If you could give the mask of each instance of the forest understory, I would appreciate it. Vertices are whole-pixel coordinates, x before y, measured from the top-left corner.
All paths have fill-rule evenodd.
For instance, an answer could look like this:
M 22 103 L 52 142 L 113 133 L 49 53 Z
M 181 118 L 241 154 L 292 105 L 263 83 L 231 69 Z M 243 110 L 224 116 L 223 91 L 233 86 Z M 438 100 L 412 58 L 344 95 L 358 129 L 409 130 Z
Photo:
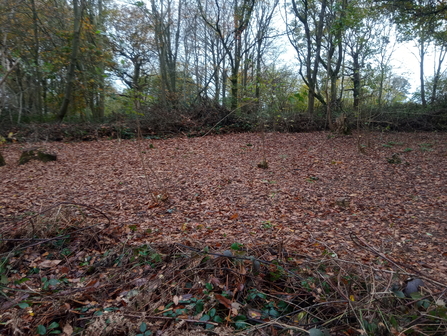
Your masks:
M 307 133 L 247 133 L 188 138 L 129 140 L 118 139 L 83 142 L 42 142 L 29 144 L 57 155 L 57 161 L 44 163 L 36 161 L 17 166 L 24 143 L 8 144 L 1 149 L 7 165 L 0 168 L 0 211 L 3 294 L 0 309 L 5 311 L 0 329 L 6 334 L 14 335 L 13 320 L 26 327 L 25 334 L 45 334 L 58 329 L 66 334 L 147 335 L 163 330 L 163 335 L 198 335 L 197 327 L 222 336 L 229 333 L 259 334 L 332 335 L 419 335 L 419 331 L 432 335 L 443 335 L 446 329 L 443 310 L 437 310 L 436 330 L 428 330 L 418 307 L 413 320 L 396 318 L 396 324 L 372 313 L 358 317 L 352 305 L 378 300 L 370 292 L 401 293 L 393 286 L 411 276 L 424 280 L 424 297 L 445 298 L 447 270 L 447 139 L 444 133 L 370 133 L 336 136 L 327 132 Z M 409 307 L 408 299 L 398 296 L 382 310 Z M 117 313 L 121 322 L 107 324 L 103 318 Z M 335 300 L 331 308 L 320 312 L 315 306 Z M 289 305 L 282 311 L 280 301 Z M 336 323 L 323 323 L 335 317 Z M 302 309 L 313 306 L 313 313 Z M 193 305 L 196 313 L 187 312 Z M 299 300 L 292 293 L 301 293 Z

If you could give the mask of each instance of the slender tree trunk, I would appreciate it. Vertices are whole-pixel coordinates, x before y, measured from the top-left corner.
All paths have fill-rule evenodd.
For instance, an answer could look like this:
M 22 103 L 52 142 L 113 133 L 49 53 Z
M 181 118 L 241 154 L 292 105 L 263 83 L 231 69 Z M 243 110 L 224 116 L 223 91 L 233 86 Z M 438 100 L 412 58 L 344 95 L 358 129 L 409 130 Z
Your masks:
M 223 70 L 222 79 L 222 104 L 225 108 L 227 105 L 226 98 L 226 89 L 228 76 L 227 75 L 227 71 L 225 67 L 225 58 L 223 62 L 223 67 L 222 72 Z
M 42 96 L 41 89 L 42 77 L 40 69 L 40 62 L 39 58 L 40 52 L 40 45 L 38 23 L 38 15 L 35 3 L 35 0 L 31 0 L 31 4 L 33 17 L 33 29 L 34 51 L 33 49 L 34 66 L 33 64 L 34 69 L 35 77 L 33 81 L 34 92 L 33 97 L 34 95 L 34 107 L 36 112 L 40 115 L 43 113 L 42 106 Z
M 353 58 L 353 95 L 354 101 L 353 105 L 356 110 L 359 106 L 360 102 L 361 80 L 360 75 L 360 71 L 359 54 L 355 51 L 352 56 Z
M 98 97 L 98 103 L 97 101 L 96 112 L 97 110 L 96 117 L 99 119 L 103 119 L 105 112 L 105 63 L 102 55 L 100 61 L 98 65 L 99 72 L 98 79 L 98 85 L 99 93 L 97 93 Z M 103 33 L 104 28 L 104 15 L 103 0 L 98 0 L 98 26 L 99 30 Z M 103 34 L 99 34 L 98 37 L 98 46 L 102 53 L 105 48 L 105 43 Z
M 256 78 L 255 97 L 257 102 L 257 106 L 259 110 L 260 102 L 260 96 L 261 76 L 261 64 L 262 54 L 261 56 L 262 48 L 262 41 L 264 41 L 260 38 L 258 38 L 257 44 L 256 65 Z
M 425 84 L 424 67 L 426 50 L 425 49 L 425 41 L 423 36 L 420 41 L 419 49 L 420 63 L 419 62 L 420 70 L 420 88 L 421 102 L 423 107 L 426 107 L 427 105 L 426 97 L 425 92 Z
M 439 54 L 437 67 L 435 68 L 433 81 L 433 85 L 431 99 L 430 101 L 432 105 L 436 102 L 438 85 L 439 85 L 439 81 L 441 77 L 442 64 L 443 64 L 447 51 L 447 49 L 443 46 L 441 46 L 441 49 Z
M 81 22 L 83 9 L 84 5 L 83 0 L 73 0 L 74 24 L 72 45 L 72 49 L 70 58 L 70 62 L 67 74 L 65 92 L 63 101 L 58 114 L 58 118 L 61 123 L 67 113 L 70 101 L 71 101 L 75 78 L 75 68 L 78 56 L 80 41 Z
M 319 65 L 324 24 L 324 20 L 327 4 L 327 0 L 321 0 L 320 11 L 317 18 L 314 19 L 316 23 L 316 31 L 312 32 L 309 25 L 309 1 L 303 1 L 304 5 L 304 9 L 301 11 L 299 10 L 295 0 L 293 0 L 292 3 L 294 14 L 302 24 L 304 29 L 306 42 L 306 54 L 305 58 L 306 76 L 302 73 L 300 74 L 308 87 L 308 106 L 307 111 L 309 116 L 313 116 L 315 107 L 315 97 L 323 103 L 325 103 L 324 99 L 320 94 L 316 92 L 317 88 L 317 78 Z M 298 52 L 298 46 L 295 46 Z

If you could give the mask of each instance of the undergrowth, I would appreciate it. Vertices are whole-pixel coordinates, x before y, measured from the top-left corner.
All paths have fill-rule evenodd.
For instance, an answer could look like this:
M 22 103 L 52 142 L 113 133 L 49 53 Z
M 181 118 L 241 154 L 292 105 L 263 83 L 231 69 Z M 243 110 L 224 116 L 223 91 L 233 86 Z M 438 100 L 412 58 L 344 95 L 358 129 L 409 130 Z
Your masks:
M 0 331 L 2 335 L 49 335 L 63 332 L 67 335 L 129 335 L 148 336 L 163 331 L 163 335 L 231 335 L 447 335 L 446 285 L 376 256 L 376 262 L 365 264 L 353 256 L 349 261 L 325 250 L 318 260 L 306 257 L 284 244 L 245 246 L 237 242 L 227 247 L 176 244 L 167 245 L 136 243 L 132 241 L 133 228 L 112 226 L 108 216 L 94 208 L 79 204 L 61 203 L 22 219 L 5 221 L 2 225 L 0 252 Z M 410 275 L 418 279 L 406 282 Z

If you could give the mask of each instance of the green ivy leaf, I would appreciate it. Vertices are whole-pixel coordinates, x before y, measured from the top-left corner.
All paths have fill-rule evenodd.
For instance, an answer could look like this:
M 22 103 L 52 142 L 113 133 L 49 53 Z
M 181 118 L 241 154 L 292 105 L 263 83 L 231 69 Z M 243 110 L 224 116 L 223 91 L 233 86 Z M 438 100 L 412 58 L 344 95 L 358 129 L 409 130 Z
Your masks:
M 203 321 L 205 322 L 210 320 L 210 316 L 206 314 L 202 316 L 199 321 Z
M 200 313 L 203 312 L 204 308 L 204 304 L 203 301 L 199 300 L 196 304 L 195 311 L 196 309 L 196 313 Z
M 147 326 L 145 322 L 142 322 L 139 329 L 143 334 L 147 329 Z
M 399 298 L 405 298 L 405 294 L 401 291 L 393 291 L 394 294 Z
M 52 322 L 48 327 L 48 329 L 54 329 L 59 327 L 59 324 L 56 322 Z
M 272 308 L 272 309 L 269 310 L 269 315 L 276 318 L 277 317 L 280 315 L 278 311 Z
M 21 284 L 30 280 L 30 279 L 25 277 L 19 280 L 15 281 L 16 284 Z
M 233 243 L 230 248 L 233 250 L 239 251 L 239 249 L 240 251 L 243 245 L 239 243 Z
M 55 286 L 59 284 L 59 280 L 57 279 L 50 279 L 48 282 L 49 285 L 51 286 Z
M 319 329 L 315 328 L 313 328 L 308 331 L 309 332 L 309 336 L 325 336 L 323 332 Z
M 244 321 L 238 321 L 236 322 L 235 323 L 235 327 L 238 329 L 242 329 L 246 327 L 247 327 L 247 323 Z
M 8 284 L 9 281 L 7 276 L 5 275 L 7 274 L 1 274 L 0 279 L 0 283 L 4 285 Z
M 37 329 L 37 333 L 40 335 L 45 335 L 47 331 L 45 326 L 42 325 L 38 325 Z

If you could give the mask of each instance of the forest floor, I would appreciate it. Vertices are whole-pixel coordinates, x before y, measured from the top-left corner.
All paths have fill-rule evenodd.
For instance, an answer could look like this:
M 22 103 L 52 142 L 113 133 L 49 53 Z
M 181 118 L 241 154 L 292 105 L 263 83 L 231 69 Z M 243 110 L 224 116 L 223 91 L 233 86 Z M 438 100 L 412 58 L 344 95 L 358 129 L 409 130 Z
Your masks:
M 23 165 L 16 165 L 22 149 L 29 146 L 21 143 L 9 144 L 0 148 L 8 165 L 0 168 L 0 218 L 2 237 L 17 239 L 23 232 L 21 225 L 36 225 L 26 219 L 53 206 L 75 204 L 89 225 L 100 225 L 102 241 L 93 248 L 99 251 L 107 243 L 140 246 L 179 244 L 183 250 L 202 250 L 206 246 L 219 253 L 230 248 L 250 250 L 260 249 L 292 254 L 297 264 L 328 257 L 344 259 L 382 269 L 388 267 L 446 284 L 447 273 L 447 135 L 440 133 L 372 133 L 368 135 L 336 136 L 324 132 L 287 134 L 267 133 L 264 141 L 262 135 L 253 133 L 209 136 L 198 138 L 181 137 L 162 140 L 106 140 L 72 143 L 34 143 L 29 145 L 57 154 L 57 161 L 45 163 L 33 161 Z M 33 255 L 28 246 L 25 258 L 30 266 L 51 269 L 58 274 L 57 263 L 45 265 L 45 251 Z M 262 258 L 268 263 L 275 259 L 273 252 Z M 267 170 L 257 166 L 266 157 L 268 164 Z M 81 278 L 79 271 L 73 278 Z M 3 308 L 12 308 L 7 303 Z

